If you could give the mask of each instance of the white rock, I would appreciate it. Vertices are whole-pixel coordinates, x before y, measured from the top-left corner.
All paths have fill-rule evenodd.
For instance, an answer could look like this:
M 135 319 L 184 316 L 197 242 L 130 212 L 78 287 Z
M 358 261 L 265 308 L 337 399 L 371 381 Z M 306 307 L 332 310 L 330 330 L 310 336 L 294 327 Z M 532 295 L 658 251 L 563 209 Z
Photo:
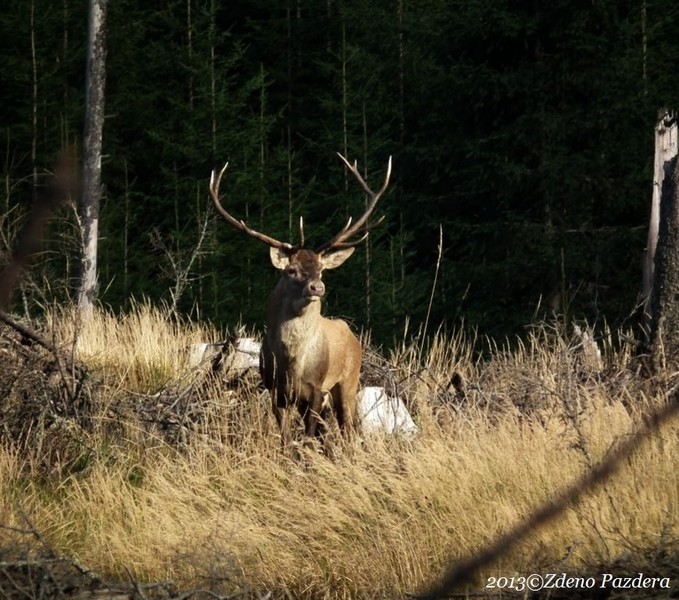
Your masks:
M 360 390 L 358 400 L 358 411 L 363 433 L 404 433 L 413 434 L 419 431 L 403 402 L 400 398 L 389 397 L 384 389 L 380 387 L 367 387 Z

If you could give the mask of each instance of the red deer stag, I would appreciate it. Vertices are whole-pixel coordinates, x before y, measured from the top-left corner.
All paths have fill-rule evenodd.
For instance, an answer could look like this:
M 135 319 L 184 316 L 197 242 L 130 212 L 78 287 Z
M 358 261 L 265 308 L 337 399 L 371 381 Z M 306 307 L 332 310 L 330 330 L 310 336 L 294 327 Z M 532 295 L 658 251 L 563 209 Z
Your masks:
M 366 239 L 369 229 L 380 222 L 368 226 L 368 220 L 378 201 L 388 187 L 391 171 L 390 157 L 383 185 L 377 192 L 373 192 L 359 173 L 356 162 L 352 165 L 343 156 L 339 156 L 370 199 L 362 217 L 353 224 L 351 218 L 337 235 L 314 250 L 304 248 L 303 222 L 300 218 L 300 242 L 296 245 L 279 241 L 250 228 L 223 208 L 219 195 L 220 183 L 228 162 L 217 175 L 213 170 L 210 185 L 210 195 L 218 212 L 230 225 L 269 246 L 271 262 L 282 274 L 269 299 L 266 331 L 260 355 L 260 372 L 266 388 L 270 391 L 284 446 L 290 442 L 290 408 L 296 407 L 303 419 L 306 437 L 320 437 L 324 434 L 326 418 L 331 408 L 346 439 L 354 432 L 357 408 L 357 398 L 362 350 L 358 339 L 343 320 L 324 318 L 321 314 L 320 301 L 326 291 L 322 276 L 323 270 L 339 267 L 353 253 L 356 246 Z

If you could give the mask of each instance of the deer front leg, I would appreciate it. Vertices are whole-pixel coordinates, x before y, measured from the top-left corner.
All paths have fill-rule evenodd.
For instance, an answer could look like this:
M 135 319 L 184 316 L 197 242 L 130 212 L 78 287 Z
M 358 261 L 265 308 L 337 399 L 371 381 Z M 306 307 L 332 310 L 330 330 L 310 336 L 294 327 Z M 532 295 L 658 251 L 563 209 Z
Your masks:
M 281 437 L 281 443 L 284 448 L 289 446 L 291 441 L 290 412 L 287 406 L 283 403 L 279 403 L 274 400 L 273 405 L 273 410 L 278 424 Z
M 321 437 L 324 432 L 323 414 L 324 410 L 324 396 L 320 388 L 315 388 L 309 393 L 310 397 L 303 415 L 305 429 L 305 433 L 308 438 Z

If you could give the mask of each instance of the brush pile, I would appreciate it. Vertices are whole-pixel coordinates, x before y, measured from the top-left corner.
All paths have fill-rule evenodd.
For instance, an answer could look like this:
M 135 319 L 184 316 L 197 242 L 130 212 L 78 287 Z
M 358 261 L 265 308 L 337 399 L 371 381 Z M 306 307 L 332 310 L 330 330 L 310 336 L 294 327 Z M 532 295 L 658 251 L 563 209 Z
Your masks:
M 0 324 L 0 410 L 2 417 L 0 425 L 0 439 L 9 442 L 19 449 L 42 447 L 47 456 L 59 462 L 72 462 L 82 453 L 84 439 L 93 428 L 93 401 L 86 368 L 61 349 L 48 342 L 28 327 L 11 320 L 12 327 L 6 323 Z

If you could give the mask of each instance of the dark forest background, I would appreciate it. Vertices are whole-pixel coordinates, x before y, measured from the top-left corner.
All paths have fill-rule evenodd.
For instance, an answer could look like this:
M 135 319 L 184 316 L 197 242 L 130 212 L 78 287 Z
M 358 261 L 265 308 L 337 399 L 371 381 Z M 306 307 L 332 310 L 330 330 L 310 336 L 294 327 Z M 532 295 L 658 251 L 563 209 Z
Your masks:
M 651 192 L 654 124 L 659 107 L 679 104 L 679 4 L 674 0 L 645 1 L 371 0 L 310 2 L 183 0 L 114 0 L 109 7 L 103 178 L 105 188 L 100 227 L 100 302 L 117 310 L 140 298 L 176 303 L 178 310 L 225 324 L 262 324 L 267 294 L 277 278 L 264 247 L 214 218 L 206 191 L 211 170 L 230 161 L 222 188 L 231 213 L 272 236 L 295 241 L 298 216 L 303 214 L 309 245 L 317 246 L 363 209 L 365 199 L 336 156 L 338 150 L 357 160 L 374 187 L 379 187 L 389 155 L 395 160 L 392 185 L 376 211 L 387 218 L 345 267 L 329 274 L 326 314 L 348 317 L 356 327 L 371 328 L 374 340 L 386 344 L 401 336 L 407 318 L 414 330 L 425 321 L 436 275 L 429 327 L 466 325 L 494 338 L 515 334 L 531 322 L 553 315 L 616 327 L 631 323 L 638 302 Z M 61 148 L 82 143 L 87 3 L 70 0 L 17 0 L 0 15 L 1 212 L 0 227 L 3 257 Z M 57 215 L 38 261 L 15 298 L 15 309 L 36 312 L 49 301 L 65 301 L 73 291 L 80 240 L 76 214 L 71 208 Z M 177 286 L 192 258 L 186 287 Z M 205 217 L 211 218 L 196 254 Z

